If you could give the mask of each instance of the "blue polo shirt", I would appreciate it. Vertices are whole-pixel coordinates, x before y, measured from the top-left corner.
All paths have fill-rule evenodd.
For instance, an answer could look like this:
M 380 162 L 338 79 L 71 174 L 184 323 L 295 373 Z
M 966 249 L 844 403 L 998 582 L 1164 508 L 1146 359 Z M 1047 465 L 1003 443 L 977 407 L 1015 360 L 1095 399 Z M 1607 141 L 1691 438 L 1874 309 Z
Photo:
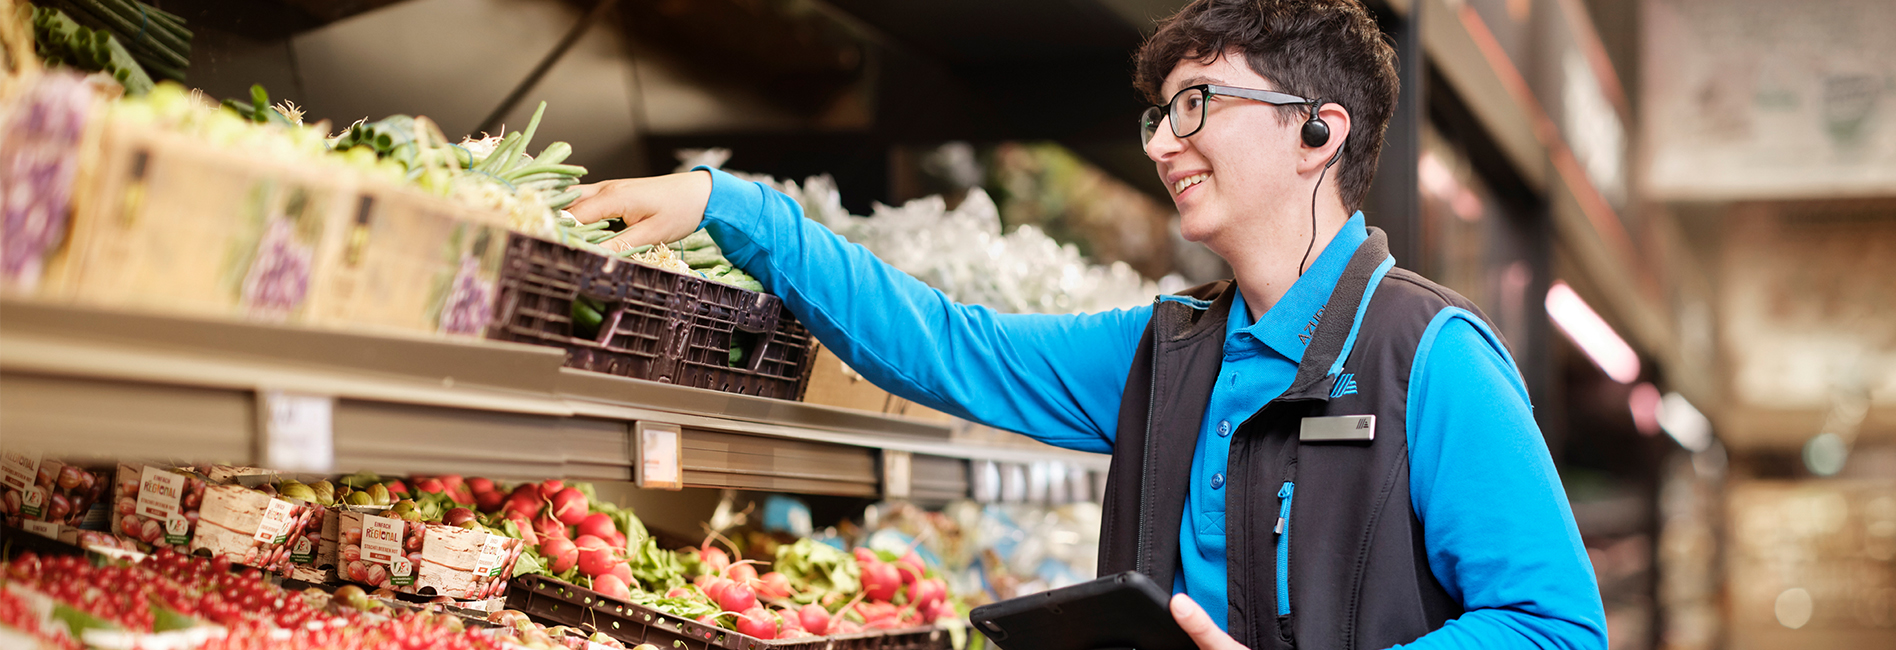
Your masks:
M 1071 449 L 1111 454 L 1123 392 L 1139 340 L 1152 314 L 1152 306 L 1076 315 L 1002 314 L 986 307 L 959 304 L 806 218 L 795 201 L 767 187 L 712 170 L 713 188 L 703 223 L 728 258 L 779 297 L 826 346 L 876 385 L 928 407 Z M 1606 647 L 1603 609 L 1592 570 L 1517 370 L 1498 338 L 1474 314 L 1447 308 L 1426 328 L 1410 373 L 1405 435 L 1409 443 L 1411 508 L 1422 523 L 1430 571 L 1466 613 L 1408 646 L 1415 648 Z M 1288 387 L 1302 354 L 1304 326 L 1333 290 L 1344 266 L 1366 237 L 1361 214 L 1354 216 L 1280 302 L 1253 323 L 1240 298 L 1227 325 L 1226 354 L 1194 455 L 1187 516 L 1181 523 L 1181 573 L 1175 588 L 1195 598 L 1223 628 L 1228 612 L 1224 504 L 1226 490 L 1275 490 L 1277 486 L 1228 485 L 1223 475 L 1232 428 Z M 1274 522 L 1236 522 L 1268 531 Z
M 1222 367 L 1207 406 L 1192 465 L 1192 479 L 1180 533 L 1181 567 L 1174 580 L 1174 591 L 1185 593 L 1201 604 L 1220 627 L 1228 629 L 1227 542 L 1225 524 L 1226 490 L 1276 488 L 1232 484 L 1226 475 L 1231 436 L 1237 427 L 1285 391 L 1294 379 L 1318 317 L 1357 248 L 1368 238 L 1363 218 L 1360 212 L 1352 216 L 1306 271 L 1274 305 L 1254 321 L 1241 292 L 1236 297 L 1227 320 Z

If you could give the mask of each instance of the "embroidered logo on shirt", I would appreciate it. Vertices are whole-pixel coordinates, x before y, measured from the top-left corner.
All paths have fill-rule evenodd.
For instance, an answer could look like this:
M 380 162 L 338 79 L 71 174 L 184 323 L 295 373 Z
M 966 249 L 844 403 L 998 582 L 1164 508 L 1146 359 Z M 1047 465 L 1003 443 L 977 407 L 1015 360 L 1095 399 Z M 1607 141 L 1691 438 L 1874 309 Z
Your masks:
M 1353 378 L 1353 373 L 1347 373 L 1340 376 L 1336 382 L 1330 395 L 1332 399 L 1338 398 L 1345 395 L 1358 394 L 1358 388 L 1356 383 Z
M 1319 325 L 1326 307 L 1317 310 L 1298 336 L 1301 343 L 1307 346 L 1310 341 L 1314 336 L 1315 331 Z

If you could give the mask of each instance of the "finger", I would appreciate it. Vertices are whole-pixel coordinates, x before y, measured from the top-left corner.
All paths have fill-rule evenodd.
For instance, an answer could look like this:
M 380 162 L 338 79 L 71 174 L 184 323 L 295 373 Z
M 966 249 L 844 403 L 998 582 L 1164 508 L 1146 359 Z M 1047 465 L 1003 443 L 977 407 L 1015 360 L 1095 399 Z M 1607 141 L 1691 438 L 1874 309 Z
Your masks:
M 660 225 L 654 220 L 649 219 L 629 224 L 627 228 L 612 238 L 600 243 L 601 246 L 616 253 L 643 245 L 663 243 L 662 235 L 659 231 Z
M 1199 605 L 1192 599 L 1184 594 L 1177 594 L 1172 599 L 1170 605 L 1171 613 L 1180 626 L 1196 643 L 1201 650 L 1243 650 L 1243 646 L 1239 644 L 1216 625 Z
M 574 185 L 569 189 L 581 192 L 578 200 L 582 201 L 591 197 L 599 193 L 603 186 L 601 183 L 587 183 Z
M 604 219 L 623 216 L 630 222 L 632 215 L 623 214 L 623 206 L 616 204 L 613 195 L 603 194 L 600 185 L 576 186 L 582 189 L 581 197 L 577 199 L 565 209 L 579 223 L 591 223 Z

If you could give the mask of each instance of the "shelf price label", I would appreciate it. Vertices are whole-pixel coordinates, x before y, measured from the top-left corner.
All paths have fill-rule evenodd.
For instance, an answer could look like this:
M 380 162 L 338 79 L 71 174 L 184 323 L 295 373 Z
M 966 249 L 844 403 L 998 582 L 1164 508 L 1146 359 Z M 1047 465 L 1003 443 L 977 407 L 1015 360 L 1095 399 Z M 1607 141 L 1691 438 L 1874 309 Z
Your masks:
M 905 499 L 911 497 L 912 479 L 912 452 L 883 449 L 882 456 L 883 497 L 891 499 Z
M 331 473 L 333 467 L 334 456 L 333 435 L 333 414 L 334 398 L 330 396 L 303 394 L 274 390 L 259 390 L 257 394 L 260 419 L 259 456 L 264 466 L 287 472 Z
M 635 482 L 642 489 L 654 489 L 681 490 L 684 486 L 682 476 L 682 432 L 679 425 L 641 421 L 634 423 L 635 467 Z

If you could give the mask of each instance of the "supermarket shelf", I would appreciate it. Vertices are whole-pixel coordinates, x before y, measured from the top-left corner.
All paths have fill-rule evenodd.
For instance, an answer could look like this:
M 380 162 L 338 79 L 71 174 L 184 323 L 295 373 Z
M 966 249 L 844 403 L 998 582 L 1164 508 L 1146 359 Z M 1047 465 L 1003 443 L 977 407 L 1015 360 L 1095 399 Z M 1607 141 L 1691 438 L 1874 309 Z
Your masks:
M 649 382 L 562 368 L 560 350 L 508 343 L 443 339 L 403 333 L 365 334 L 0 299 L 0 441 L 75 459 L 137 458 L 260 463 L 258 390 L 332 396 L 333 466 L 337 471 L 452 472 L 519 478 L 555 476 L 597 480 L 630 480 L 634 463 L 629 426 L 636 421 L 676 424 L 682 430 L 682 467 L 687 485 L 857 496 L 880 495 L 882 449 L 915 454 L 914 493 L 934 499 L 967 492 L 968 460 L 1022 463 L 1054 461 L 1103 472 L 1107 457 L 1056 449 L 1018 436 L 985 434 L 973 440 L 945 424 Z

